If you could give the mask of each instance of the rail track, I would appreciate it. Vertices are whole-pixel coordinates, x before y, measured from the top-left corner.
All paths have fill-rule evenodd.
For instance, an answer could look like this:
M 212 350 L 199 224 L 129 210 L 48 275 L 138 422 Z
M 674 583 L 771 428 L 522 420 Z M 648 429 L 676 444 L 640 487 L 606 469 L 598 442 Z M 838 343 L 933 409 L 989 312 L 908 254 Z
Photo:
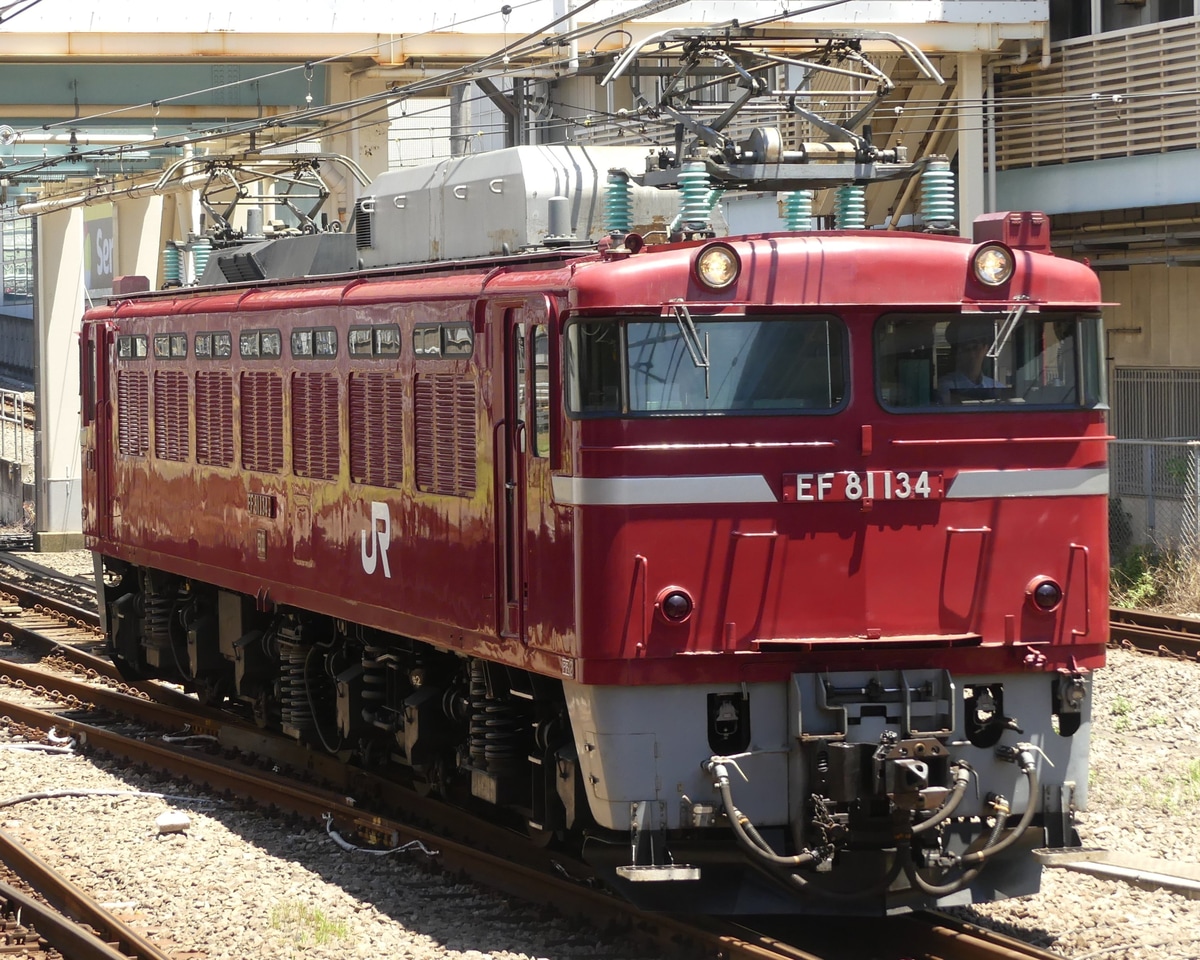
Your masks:
M 1190 660 L 1200 660 L 1200 619 L 1163 615 L 1140 610 L 1113 608 L 1110 612 L 1110 642 L 1146 652 L 1168 655 Z
M 0 878 L 0 952 L 23 956 L 61 957 L 70 960 L 169 960 L 168 956 L 97 903 L 81 889 L 27 850 L 4 831 L 0 829 L 0 858 L 5 868 Z M 37 895 L 26 893 L 21 886 L 31 887 Z
M 564 914 L 591 917 L 599 926 L 617 926 L 674 954 L 685 944 L 688 956 L 752 960 L 846 960 L 859 955 L 880 960 L 916 960 L 927 957 L 960 960 L 1048 960 L 1056 955 L 934 912 L 887 919 L 778 922 L 761 928 L 710 917 L 684 919 L 645 914 L 598 888 L 588 866 L 552 850 L 537 849 L 513 832 L 457 814 L 396 784 L 219 711 L 207 709 L 175 689 L 155 683 L 125 683 L 109 662 L 90 651 L 99 638 L 95 616 L 20 586 L 0 602 L 0 634 L 42 660 L 38 663 L 0 663 L 0 715 L 26 727 L 47 730 L 52 726 L 91 749 L 188 780 L 242 801 L 322 821 L 375 846 L 394 847 L 417 840 L 443 870 L 468 875 L 485 886 L 535 903 L 552 905 Z M 126 726 L 131 721 L 157 731 L 186 731 L 211 738 L 211 752 L 204 756 L 141 732 L 131 736 Z M 58 705 L 30 706 L 6 697 L 4 686 L 38 692 Z M 119 717 L 121 732 L 109 727 Z

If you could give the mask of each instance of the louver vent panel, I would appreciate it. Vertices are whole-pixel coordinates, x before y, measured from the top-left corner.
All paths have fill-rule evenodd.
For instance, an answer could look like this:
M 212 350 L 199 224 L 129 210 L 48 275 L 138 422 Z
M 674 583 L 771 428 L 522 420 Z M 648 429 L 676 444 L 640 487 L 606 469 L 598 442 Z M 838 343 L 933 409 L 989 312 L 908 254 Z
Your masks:
M 373 232 L 372 228 L 373 212 L 371 207 L 366 205 L 360 199 L 355 214 L 355 241 L 357 249 L 370 248 L 373 244 Z
M 465 496 L 473 493 L 476 486 L 476 411 L 474 385 L 453 375 L 418 377 L 415 393 L 415 419 L 416 477 L 418 489 L 430 492 Z
M 278 373 L 260 372 L 242 372 L 240 382 L 240 421 L 242 444 L 242 466 L 246 469 L 268 473 L 280 473 L 283 467 L 283 395 L 282 378 Z
M 233 465 L 234 456 L 233 435 L 233 399 L 232 377 L 228 372 L 204 371 L 196 374 L 196 455 L 198 463 L 212 466 L 229 467 Z
M 120 456 L 145 457 L 149 447 L 148 376 L 144 371 L 123 371 L 118 371 L 117 394 L 118 448 Z
M 297 476 L 323 480 L 336 479 L 340 472 L 339 455 L 339 430 L 338 383 L 335 374 L 317 372 L 294 373 L 292 380 L 292 433 L 293 471 Z
M 389 487 L 401 487 L 403 476 L 402 416 L 403 412 L 403 380 L 397 375 L 377 372 L 351 375 L 349 388 L 350 396 L 351 477 L 354 482 Z
M 183 370 L 159 371 L 154 372 L 154 402 L 155 454 L 157 458 L 178 461 L 188 460 L 190 454 L 188 412 L 188 376 Z

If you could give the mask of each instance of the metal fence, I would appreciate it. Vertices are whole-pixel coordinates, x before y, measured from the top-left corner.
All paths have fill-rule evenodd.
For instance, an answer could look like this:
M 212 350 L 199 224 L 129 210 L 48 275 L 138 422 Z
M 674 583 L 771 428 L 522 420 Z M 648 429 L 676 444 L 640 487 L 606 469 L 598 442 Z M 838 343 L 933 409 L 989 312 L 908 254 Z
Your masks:
M 1200 557 L 1200 440 L 1114 440 L 1110 446 L 1110 536 L 1114 557 L 1119 557 L 1132 549 L 1143 547 L 1176 550 Z
M 22 464 L 26 463 L 26 454 L 33 451 L 26 446 L 26 419 L 29 411 L 23 394 L 15 391 L 0 389 L 0 458 L 11 463 Z

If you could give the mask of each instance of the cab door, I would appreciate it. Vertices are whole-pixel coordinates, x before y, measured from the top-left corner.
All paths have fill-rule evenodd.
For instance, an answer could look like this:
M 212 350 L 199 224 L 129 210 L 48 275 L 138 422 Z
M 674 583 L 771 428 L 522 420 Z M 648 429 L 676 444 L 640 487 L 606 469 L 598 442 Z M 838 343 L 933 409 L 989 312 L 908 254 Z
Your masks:
M 531 580 L 537 584 L 538 546 L 547 506 L 550 501 L 550 431 L 549 332 L 551 304 L 544 297 L 503 308 L 503 417 L 497 428 L 497 514 L 499 623 L 502 636 L 529 641 L 528 612 L 540 609 L 539 597 L 531 596 Z
M 115 338 L 114 327 L 110 322 L 84 324 L 80 339 L 81 437 L 81 453 L 83 464 L 83 499 L 82 524 L 84 535 L 102 540 L 112 538 L 111 496 L 112 490 L 113 433 L 110 377 L 113 345 Z

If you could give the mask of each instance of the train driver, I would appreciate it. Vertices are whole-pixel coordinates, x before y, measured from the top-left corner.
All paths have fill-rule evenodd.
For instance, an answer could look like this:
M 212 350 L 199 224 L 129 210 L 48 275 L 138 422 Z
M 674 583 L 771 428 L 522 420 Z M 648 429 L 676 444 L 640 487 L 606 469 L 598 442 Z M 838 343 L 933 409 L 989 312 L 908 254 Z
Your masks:
M 983 370 L 988 349 L 994 341 L 994 334 L 991 323 L 961 319 L 948 324 L 946 338 L 951 347 L 954 369 L 939 379 L 938 390 L 939 402 L 945 404 L 959 402 L 965 398 L 996 397 L 994 391 L 1002 385 Z

